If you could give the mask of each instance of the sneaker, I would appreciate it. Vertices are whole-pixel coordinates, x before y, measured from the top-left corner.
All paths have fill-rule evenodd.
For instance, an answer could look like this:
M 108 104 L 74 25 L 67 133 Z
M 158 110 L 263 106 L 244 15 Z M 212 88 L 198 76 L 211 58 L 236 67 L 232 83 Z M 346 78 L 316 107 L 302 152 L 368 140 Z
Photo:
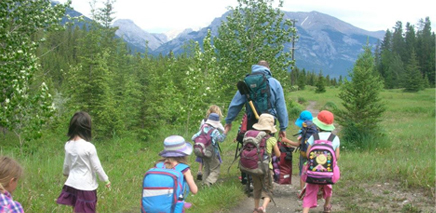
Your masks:
M 197 180 L 202 180 L 202 174 L 203 173 L 199 172 L 197 174 Z

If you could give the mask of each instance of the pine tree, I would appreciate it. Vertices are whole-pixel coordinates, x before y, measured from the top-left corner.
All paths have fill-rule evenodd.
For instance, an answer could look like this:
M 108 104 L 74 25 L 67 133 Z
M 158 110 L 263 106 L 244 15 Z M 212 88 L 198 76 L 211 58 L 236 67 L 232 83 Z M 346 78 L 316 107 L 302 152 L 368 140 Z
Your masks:
M 411 92 L 417 92 L 420 90 L 424 89 L 424 83 L 422 75 L 420 71 L 420 70 L 417 59 L 416 60 L 416 55 L 414 51 L 412 51 L 411 57 L 406 67 L 407 75 L 407 79 L 405 82 L 405 87 L 404 91 Z
M 358 58 L 353 69 L 349 74 L 351 81 L 345 81 L 340 89 L 339 96 L 345 109 L 337 109 L 335 112 L 339 124 L 343 127 L 342 132 L 346 141 L 358 143 L 356 145 L 360 146 L 363 139 L 367 136 L 376 135 L 379 131 L 378 127 L 381 120 L 381 114 L 385 111 L 385 107 L 380 98 L 380 92 L 383 87 L 382 81 L 378 76 L 374 74 L 375 66 L 373 57 L 369 46 L 366 46 L 363 53 Z
M 325 86 L 326 82 L 325 84 L 325 78 L 323 76 L 322 71 L 320 71 L 318 77 L 316 85 L 316 89 L 315 92 L 318 93 L 322 93 L 326 92 Z

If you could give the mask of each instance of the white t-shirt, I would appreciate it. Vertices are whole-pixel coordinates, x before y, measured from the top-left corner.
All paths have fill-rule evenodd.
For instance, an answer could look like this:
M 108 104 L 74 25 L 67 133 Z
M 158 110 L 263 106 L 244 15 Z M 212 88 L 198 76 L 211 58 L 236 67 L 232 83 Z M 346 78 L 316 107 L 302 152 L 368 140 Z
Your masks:
M 319 138 L 323 140 L 327 140 L 329 137 L 331 133 L 332 132 L 319 132 Z M 333 149 L 336 150 L 336 148 L 340 146 L 340 140 L 338 136 L 335 136 L 335 137 L 332 142 Z M 314 142 L 314 139 L 313 134 L 307 141 L 307 143 L 311 146 L 313 146 Z
M 63 168 L 63 174 L 68 176 L 67 180 L 64 184 L 79 190 L 90 191 L 97 189 L 98 185 L 96 177 L 97 173 L 100 180 L 103 181 L 108 181 L 108 177 L 102 167 L 99 159 L 97 153 L 95 146 L 93 144 L 82 139 L 75 141 L 70 141 L 66 142 L 65 147 L 65 156 Z

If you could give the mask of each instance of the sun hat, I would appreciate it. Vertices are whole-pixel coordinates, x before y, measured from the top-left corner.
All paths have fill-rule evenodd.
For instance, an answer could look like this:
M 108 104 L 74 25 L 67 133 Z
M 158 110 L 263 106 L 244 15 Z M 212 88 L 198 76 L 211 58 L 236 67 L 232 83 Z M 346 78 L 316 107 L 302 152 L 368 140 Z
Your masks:
M 331 112 L 326 110 L 322 110 L 322 111 L 318 113 L 317 117 L 313 119 L 313 123 L 319 128 L 326 131 L 332 131 L 336 128 L 335 127 L 333 124 L 334 120 L 334 116 Z
M 209 124 L 216 128 L 220 127 L 221 126 L 223 125 L 221 124 L 220 123 L 220 119 L 218 114 L 216 113 L 210 113 L 208 118 L 205 123 Z
M 299 118 L 296 119 L 295 124 L 296 125 L 301 128 L 302 128 L 302 126 L 303 122 L 308 120 L 312 121 L 313 119 L 313 117 L 310 111 L 306 110 L 305 110 L 301 112 Z
M 273 133 L 277 132 L 277 130 L 274 124 L 274 116 L 271 116 L 273 115 L 266 113 L 264 113 L 260 115 L 258 122 L 253 125 L 253 128 L 257 130 L 267 130 Z
M 173 135 L 166 138 L 165 137 L 164 144 L 164 150 L 159 153 L 160 156 L 165 157 L 180 157 L 187 156 L 191 154 L 193 149 L 191 144 L 187 142 L 186 141 L 182 136 L 177 135 Z

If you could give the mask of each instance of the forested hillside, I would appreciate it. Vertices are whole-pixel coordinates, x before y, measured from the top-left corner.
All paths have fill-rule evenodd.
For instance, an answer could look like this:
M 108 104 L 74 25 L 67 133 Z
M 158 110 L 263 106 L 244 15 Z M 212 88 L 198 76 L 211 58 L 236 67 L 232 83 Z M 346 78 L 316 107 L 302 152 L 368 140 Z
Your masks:
M 180 128 L 186 131 L 197 126 L 197 121 L 203 117 L 204 111 L 211 103 L 219 104 L 224 110 L 236 90 L 236 82 L 249 72 L 251 65 L 262 59 L 270 61 L 274 77 L 280 80 L 286 91 L 294 89 L 304 89 L 304 85 L 317 85 L 319 81 L 324 81 L 326 86 L 336 86 L 341 84 L 347 76 L 341 76 L 337 79 L 317 72 L 292 67 L 291 53 L 282 51 L 280 44 L 288 43 L 296 32 L 292 24 L 289 20 L 282 19 L 284 14 L 271 8 L 261 10 L 254 15 L 258 16 L 269 11 L 270 19 L 283 24 L 281 28 L 271 23 L 269 34 L 258 33 L 257 40 L 245 41 L 237 41 L 235 35 L 228 32 L 237 31 L 249 34 L 242 28 L 233 28 L 235 23 L 243 22 L 244 16 L 236 15 L 221 26 L 217 37 L 212 37 L 210 31 L 203 41 L 203 47 L 194 42 L 185 47 L 185 53 L 177 56 L 172 54 L 155 56 L 147 54 L 132 54 L 126 44 L 115 36 L 116 28 L 110 27 L 114 19 L 113 6 L 108 1 L 103 8 L 95 9 L 92 20 L 86 20 L 86 24 L 57 26 L 55 20 L 37 13 L 22 13 L 18 10 L 38 11 L 44 1 L 51 8 L 50 2 L 41 0 L 18 7 L 17 1 L 6 1 L 6 4 L 15 5 L 18 9 L 9 11 L 2 11 L 1 46 L 6 47 L 1 49 L 1 94 L 0 101 L 2 109 L 0 120 L 0 126 L 13 131 L 22 139 L 23 145 L 39 135 L 41 127 L 52 127 L 78 110 L 88 111 L 92 115 L 96 129 L 96 137 L 111 137 L 115 135 L 134 134 L 143 139 L 161 128 Z M 375 51 L 377 70 L 384 81 L 385 88 L 404 88 L 409 91 L 417 91 L 427 87 L 435 87 L 435 34 L 431 30 L 428 17 L 418 27 L 407 23 L 404 30 L 400 21 L 396 24 L 394 32 L 387 31 L 385 38 Z M 51 15 L 60 18 L 65 14 L 65 8 L 58 4 Z M 268 37 L 280 34 L 279 39 L 271 41 Z M 257 31 L 262 32 L 264 28 L 254 27 Z M 15 26 L 21 26 L 20 30 L 15 30 Z M 292 68 L 290 74 L 284 71 Z M 43 17 L 51 21 L 49 25 Z

